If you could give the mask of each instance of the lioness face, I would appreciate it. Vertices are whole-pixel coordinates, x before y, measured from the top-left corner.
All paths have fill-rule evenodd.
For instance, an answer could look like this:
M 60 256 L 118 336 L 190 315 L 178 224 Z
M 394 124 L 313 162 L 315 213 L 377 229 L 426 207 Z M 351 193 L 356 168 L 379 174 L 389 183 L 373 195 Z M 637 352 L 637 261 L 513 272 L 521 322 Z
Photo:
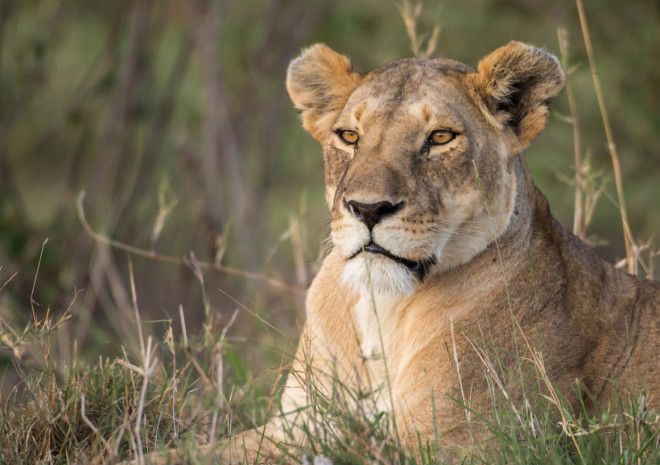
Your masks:
M 332 240 L 347 259 L 344 276 L 347 283 L 370 283 L 375 289 L 406 294 L 431 271 L 445 269 L 466 261 L 485 247 L 507 225 L 514 198 L 507 166 L 507 153 L 501 134 L 491 128 L 465 89 L 457 70 L 451 63 L 408 60 L 374 73 L 354 90 L 334 124 L 324 146 L 327 197 L 332 213 Z M 356 142 L 347 142 L 345 133 L 357 138 Z
M 369 289 L 381 293 L 403 295 L 411 292 L 432 273 L 439 273 L 467 262 L 498 238 L 509 225 L 516 197 L 516 177 L 513 160 L 543 127 L 547 113 L 546 102 L 562 88 L 563 76 L 555 58 L 541 50 L 517 43 L 512 43 L 483 59 L 476 73 L 465 65 L 449 60 L 402 60 L 362 76 L 353 72 L 347 59 L 324 46 L 314 46 L 290 65 L 287 86 L 296 107 L 301 110 L 304 125 L 324 147 L 326 196 L 332 215 L 332 241 L 345 260 L 343 281 L 359 290 Z

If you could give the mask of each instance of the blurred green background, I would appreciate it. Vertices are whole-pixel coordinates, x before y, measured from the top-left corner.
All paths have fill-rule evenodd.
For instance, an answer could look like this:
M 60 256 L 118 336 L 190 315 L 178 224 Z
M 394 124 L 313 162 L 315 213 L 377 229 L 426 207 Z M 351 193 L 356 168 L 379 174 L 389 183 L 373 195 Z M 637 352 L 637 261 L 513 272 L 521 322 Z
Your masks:
M 279 350 L 292 350 L 302 316 L 303 293 L 280 289 L 261 282 L 206 270 L 202 286 L 190 268 L 137 257 L 96 243 L 83 230 L 76 211 L 76 198 L 85 190 L 84 209 L 93 228 L 116 240 L 161 254 L 219 263 L 280 280 L 303 290 L 313 276 L 328 231 L 320 148 L 301 128 L 283 87 L 287 63 L 304 46 L 320 40 L 351 57 L 360 72 L 412 53 L 396 2 L 385 0 L 0 0 L 0 287 L 0 316 L 15 323 L 26 323 L 35 314 L 71 312 L 57 354 L 63 364 L 72 358 L 73 339 L 78 353 L 90 359 L 136 348 L 128 262 L 133 265 L 139 307 L 146 330 L 160 336 L 168 318 L 178 323 L 179 305 L 183 307 L 191 334 L 204 318 L 204 295 L 211 310 L 226 318 L 239 309 L 232 340 L 253 371 L 279 363 Z M 585 0 L 600 75 L 623 167 L 624 185 L 633 233 L 640 243 L 650 239 L 660 225 L 660 174 L 657 141 L 660 136 L 660 7 L 657 1 Z M 513 38 L 558 52 L 557 27 L 567 28 L 573 83 L 581 129 L 583 154 L 606 179 L 606 193 L 597 206 L 589 234 L 603 257 L 614 262 L 625 255 L 607 147 L 582 40 L 575 4 L 569 0 L 426 1 L 421 27 L 428 32 L 435 24 L 442 26 L 435 55 L 451 57 L 475 67 L 479 58 Z M 565 92 L 553 102 L 554 114 L 546 131 L 527 150 L 527 160 L 537 184 L 548 197 L 554 214 L 569 228 L 572 222 L 574 188 L 564 181 L 573 177 L 573 142 Z M 12 385 L 8 359 L 0 352 L 3 386 Z M 42 242 L 48 237 L 36 280 Z M 281 333 L 263 324 L 255 314 L 277 327 Z

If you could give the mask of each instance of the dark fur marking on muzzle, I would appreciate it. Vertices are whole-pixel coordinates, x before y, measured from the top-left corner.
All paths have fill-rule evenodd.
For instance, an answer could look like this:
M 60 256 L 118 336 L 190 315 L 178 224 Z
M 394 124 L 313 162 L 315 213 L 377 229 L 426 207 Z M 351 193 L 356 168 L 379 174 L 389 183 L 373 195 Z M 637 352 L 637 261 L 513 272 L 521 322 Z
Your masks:
M 382 255 L 404 266 L 421 281 L 423 280 L 430 270 L 432 266 L 437 262 L 435 256 L 419 261 L 412 260 L 397 256 L 393 254 L 379 245 L 371 241 L 348 258 L 349 261 L 354 258 L 362 252 L 368 252 Z

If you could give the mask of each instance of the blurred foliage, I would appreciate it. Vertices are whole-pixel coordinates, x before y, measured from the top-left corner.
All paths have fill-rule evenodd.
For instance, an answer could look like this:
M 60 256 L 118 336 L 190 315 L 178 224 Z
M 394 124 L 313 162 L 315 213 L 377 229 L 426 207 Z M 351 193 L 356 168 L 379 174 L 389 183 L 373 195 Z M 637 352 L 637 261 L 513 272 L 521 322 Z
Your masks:
M 322 242 L 327 234 L 320 147 L 302 130 L 283 87 L 287 63 L 304 46 L 320 40 L 351 57 L 357 70 L 365 71 L 411 53 L 395 2 L 382 0 L 96 0 L 0 0 L 0 285 L 17 272 L 0 297 L 3 316 L 25 322 L 32 297 L 38 314 L 71 306 L 70 338 L 77 340 L 82 353 L 119 354 L 120 343 L 135 348 L 127 268 L 129 259 L 134 262 L 138 296 L 148 332 L 163 332 L 162 319 L 177 319 L 179 303 L 186 310 L 191 327 L 204 321 L 202 296 L 208 295 L 210 308 L 228 316 L 239 306 L 218 287 L 251 310 L 241 311 L 235 331 L 247 339 L 234 341 L 251 369 L 278 364 L 281 351 L 291 351 L 301 313 L 302 296 L 223 274 L 207 273 L 202 284 L 189 269 L 129 256 L 97 245 L 83 232 L 74 207 L 79 191 L 86 190 L 85 208 L 93 226 L 118 241 L 179 257 L 193 252 L 199 260 L 212 261 L 225 249 L 221 262 L 304 286 L 314 271 Z M 586 0 L 601 78 L 622 160 L 630 220 L 636 239 L 647 240 L 660 227 L 660 160 L 657 153 L 660 119 L 657 104 L 660 93 L 660 6 L 653 0 Z M 610 161 L 582 41 L 575 6 L 571 0 L 425 1 L 425 26 L 441 25 L 437 55 L 452 57 L 473 66 L 490 51 L 514 38 L 558 52 L 556 28 L 563 25 L 569 32 L 572 72 L 585 152 L 591 157 L 595 169 L 610 174 Z M 573 188 L 560 180 L 573 177 L 571 127 L 561 118 L 569 113 L 564 93 L 556 99 L 549 127 L 529 149 L 526 157 L 536 182 L 549 199 L 555 215 L 569 228 L 572 220 Z M 590 229 L 607 260 L 622 259 L 624 251 L 613 185 L 610 181 Z M 32 292 L 43 239 L 50 238 L 40 263 L 36 289 Z M 255 313 L 281 329 L 283 336 L 253 318 Z M 159 216 L 164 222 L 161 233 L 153 233 Z M 165 205 L 173 207 L 163 219 Z

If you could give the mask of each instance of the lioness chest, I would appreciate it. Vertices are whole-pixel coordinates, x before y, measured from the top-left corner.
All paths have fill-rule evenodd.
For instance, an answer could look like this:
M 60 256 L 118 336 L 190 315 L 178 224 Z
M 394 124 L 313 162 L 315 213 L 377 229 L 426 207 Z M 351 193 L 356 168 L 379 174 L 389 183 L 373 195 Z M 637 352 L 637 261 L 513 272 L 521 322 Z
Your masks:
M 457 298 L 455 293 L 446 293 L 436 289 L 431 300 L 425 291 L 404 297 L 366 293 L 361 295 L 354 306 L 353 310 L 359 341 L 359 355 L 369 375 L 370 389 L 382 393 L 401 383 L 407 384 L 416 377 L 417 372 L 438 373 L 453 369 L 451 354 L 446 349 L 455 345 L 454 326 L 461 327 L 467 316 L 476 316 L 484 305 L 474 293 L 462 293 L 461 298 Z M 389 403 L 388 396 L 380 395 L 377 400 L 382 410 L 388 410 Z

